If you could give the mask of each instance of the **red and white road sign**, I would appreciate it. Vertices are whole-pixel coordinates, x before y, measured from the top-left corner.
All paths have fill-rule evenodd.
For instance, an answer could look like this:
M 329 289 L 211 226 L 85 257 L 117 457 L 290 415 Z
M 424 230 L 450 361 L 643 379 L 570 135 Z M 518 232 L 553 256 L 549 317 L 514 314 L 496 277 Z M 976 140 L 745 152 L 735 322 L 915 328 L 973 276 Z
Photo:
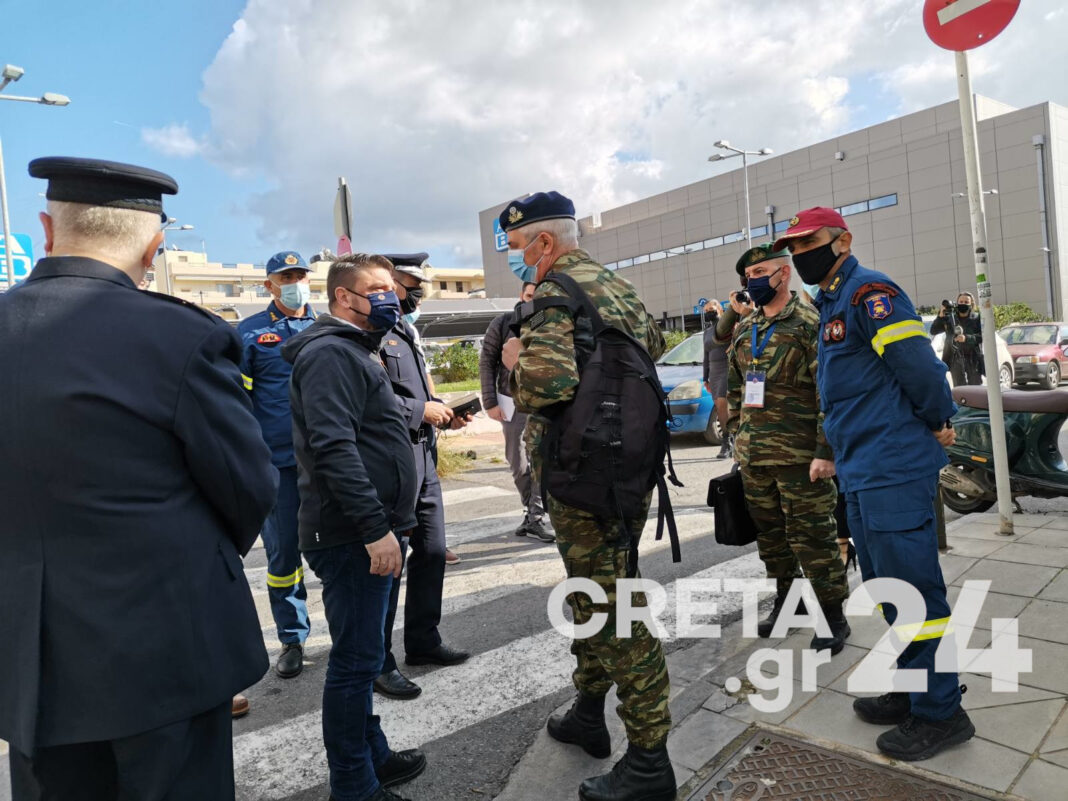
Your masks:
M 994 38 L 1009 24 L 1019 7 L 1021 0 L 925 0 L 923 19 L 925 29 L 930 39 L 937 45 L 945 49 L 955 51 L 966 51 L 984 44 Z

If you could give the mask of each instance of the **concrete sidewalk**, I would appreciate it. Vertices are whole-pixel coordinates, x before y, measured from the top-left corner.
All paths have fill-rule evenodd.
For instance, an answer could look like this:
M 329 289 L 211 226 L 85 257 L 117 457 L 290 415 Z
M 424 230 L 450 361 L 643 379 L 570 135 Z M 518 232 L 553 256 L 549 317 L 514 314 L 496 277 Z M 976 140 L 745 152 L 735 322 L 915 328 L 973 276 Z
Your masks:
M 940 559 L 953 604 L 965 579 L 988 579 L 993 581 L 969 647 L 984 648 L 991 642 L 991 618 L 1016 618 L 1019 622 L 1019 648 L 1032 650 L 1032 671 L 1021 675 L 1017 693 L 994 693 L 989 676 L 963 671 L 960 680 L 969 688 L 962 701 L 977 728 L 976 738 L 922 763 L 897 763 L 878 754 L 874 740 L 885 728 L 862 723 L 852 711 L 853 694 L 847 687 L 849 675 L 887 629 L 882 617 L 849 618 L 853 632 L 845 649 L 818 670 L 815 691 L 802 690 L 799 673 L 800 657 L 795 653 L 792 700 L 781 713 L 758 713 L 747 700 L 754 689 L 746 676 L 747 657 L 759 648 L 805 650 L 812 632 L 801 631 L 783 640 L 744 640 L 738 624 L 725 628 L 719 640 L 703 640 L 668 657 L 672 686 L 670 751 L 680 786 L 679 799 L 731 801 L 754 798 L 805 799 L 859 798 L 1022 799 L 1041 801 L 1068 798 L 1068 516 L 1016 515 L 1016 534 L 1009 538 L 998 535 L 996 515 L 969 515 L 948 525 L 949 551 Z M 627 746 L 617 716 L 608 715 L 616 751 L 611 760 L 593 760 L 576 748 L 555 743 L 543 731 L 517 767 L 499 801 L 576 798 L 581 779 L 607 771 Z M 886 773 L 881 785 L 897 787 L 888 794 L 846 795 L 844 786 L 798 769 L 790 782 L 772 769 L 751 783 L 755 790 L 717 781 L 745 759 L 749 770 L 762 749 L 752 735 L 768 733 L 766 740 L 797 740 L 873 776 Z M 732 694 L 724 688 L 733 676 L 742 687 Z M 775 676 L 776 664 L 767 662 L 760 672 Z M 909 782 L 917 782 L 926 792 L 917 792 Z M 860 581 L 855 571 L 849 577 L 854 586 Z

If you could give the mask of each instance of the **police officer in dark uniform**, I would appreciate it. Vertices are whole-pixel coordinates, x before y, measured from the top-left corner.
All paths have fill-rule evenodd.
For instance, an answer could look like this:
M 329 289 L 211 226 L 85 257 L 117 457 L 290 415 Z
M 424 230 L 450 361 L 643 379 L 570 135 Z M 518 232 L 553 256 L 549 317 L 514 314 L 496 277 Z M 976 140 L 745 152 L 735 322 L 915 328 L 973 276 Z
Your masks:
M 9 741 L 13 799 L 29 799 L 234 799 L 231 700 L 235 692 L 257 682 L 268 667 L 260 626 L 240 558 L 252 545 L 275 498 L 277 476 L 239 377 L 240 340 L 225 321 L 182 300 L 137 289 L 161 242 L 162 195 L 178 191 L 172 177 L 127 164 L 70 158 L 45 158 L 30 162 L 30 175 L 48 180 L 48 213 L 42 215 L 46 252 L 24 284 L 0 297 L 0 370 L 9 389 L 0 394 L 0 459 L 9 467 L 0 486 L 0 565 L 0 630 L 4 631 L 10 657 L 0 660 L 0 738 Z
M 308 302 L 310 298 L 309 268 L 300 255 L 292 251 L 282 251 L 267 261 L 265 287 L 274 298 L 266 309 L 242 321 L 237 327 L 242 343 L 241 371 L 245 389 L 249 391 L 254 411 L 272 455 L 272 461 L 279 472 L 279 490 L 274 508 L 264 524 L 261 534 L 268 561 L 266 583 L 278 637 L 283 648 L 274 667 L 282 678 L 295 678 L 303 669 L 303 645 L 310 631 L 302 562 L 299 549 L 298 530 L 299 499 L 289 396 L 291 364 L 282 358 L 282 343 L 313 324 L 316 315 Z
M 456 665 L 466 660 L 470 653 L 445 646 L 439 633 L 445 565 L 445 535 L 444 512 L 440 484 L 436 470 L 436 426 L 460 428 L 467 421 L 455 418 L 450 408 L 432 394 L 416 329 L 402 318 L 382 340 L 381 356 L 411 436 L 419 488 L 416 511 L 418 522 L 407 543 L 402 537 L 401 548 L 406 557 L 407 584 L 404 624 L 405 663 L 409 665 Z M 400 581 L 393 585 L 385 626 L 385 659 L 381 675 L 374 681 L 374 690 L 386 696 L 404 699 L 417 697 L 422 690 L 400 672 L 391 649 L 391 635 L 398 603 Z M 424 269 L 428 253 L 384 254 L 394 265 L 393 277 L 402 312 L 409 313 L 415 309 L 409 294 L 421 293 L 421 284 L 427 280 Z

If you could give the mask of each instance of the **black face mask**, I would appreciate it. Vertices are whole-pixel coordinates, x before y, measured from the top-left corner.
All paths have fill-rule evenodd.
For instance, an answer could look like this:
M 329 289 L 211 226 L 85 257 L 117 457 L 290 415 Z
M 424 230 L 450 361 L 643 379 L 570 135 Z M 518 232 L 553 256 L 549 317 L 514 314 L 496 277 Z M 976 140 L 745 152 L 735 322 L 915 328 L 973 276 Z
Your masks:
M 832 247 L 833 240 L 817 248 L 801 253 L 792 254 L 792 259 L 794 267 L 804 283 L 813 285 L 818 284 L 823 280 L 840 256 L 834 253 Z
M 971 309 L 971 304 L 957 304 L 956 308 L 957 312 L 960 316 L 966 316 L 970 315 Z
M 423 287 L 419 287 L 411 288 L 405 287 L 406 293 L 406 297 L 400 301 L 401 310 L 403 314 L 410 314 L 415 311 L 424 294 Z

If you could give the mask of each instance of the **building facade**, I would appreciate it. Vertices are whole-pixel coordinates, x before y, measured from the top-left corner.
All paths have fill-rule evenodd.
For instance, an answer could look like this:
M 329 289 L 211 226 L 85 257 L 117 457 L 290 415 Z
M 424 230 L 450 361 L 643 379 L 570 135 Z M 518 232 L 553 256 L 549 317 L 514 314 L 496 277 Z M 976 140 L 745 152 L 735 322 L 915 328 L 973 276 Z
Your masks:
M 429 281 L 425 293 L 426 299 L 466 299 L 470 297 L 485 297 L 485 280 L 483 270 L 478 268 L 461 268 L 431 267 L 428 272 Z
M 854 236 L 853 251 L 864 265 L 886 272 L 920 305 L 933 305 L 975 286 L 975 270 L 958 103 L 952 101 L 788 153 L 761 159 L 749 165 L 750 201 L 748 212 L 754 244 L 772 239 L 798 210 L 818 205 L 839 208 Z M 1020 110 L 976 95 L 981 171 L 984 185 L 988 236 L 988 273 L 996 305 L 1019 300 L 1056 319 L 1064 319 L 1068 305 L 1068 263 L 1059 244 L 1068 241 L 1068 108 L 1048 102 Z M 651 312 L 677 324 L 680 313 L 691 314 L 701 298 L 723 299 L 740 285 L 733 265 L 747 246 L 742 169 L 737 169 L 580 220 L 580 247 L 634 284 Z M 487 293 L 491 298 L 516 295 L 515 278 L 507 268 L 506 246 L 495 223 L 505 203 L 479 213 Z M 544 186 L 548 189 L 570 192 L 567 186 Z
M 208 261 L 205 253 L 199 251 L 165 250 L 154 259 L 150 289 L 171 294 L 197 304 L 210 307 L 262 302 L 265 307 L 270 296 L 264 284 L 266 277 L 264 265 L 247 263 L 224 263 Z M 326 265 L 318 262 L 310 265 L 312 269 L 310 277 L 313 302 L 326 303 Z

